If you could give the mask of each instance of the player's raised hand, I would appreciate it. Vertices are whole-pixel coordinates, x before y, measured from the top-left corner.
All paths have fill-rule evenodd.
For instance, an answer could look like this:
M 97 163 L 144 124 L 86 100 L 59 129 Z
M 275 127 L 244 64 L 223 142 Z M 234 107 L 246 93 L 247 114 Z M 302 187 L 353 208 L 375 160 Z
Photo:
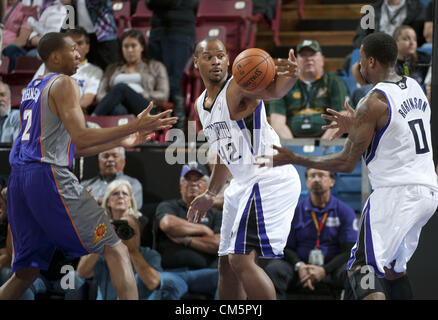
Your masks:
M 190 223 L 191 222 L 197 223 L 198 221 L 202 221 L 205 216 L 207 211 L 213 207 L 214 201 L 214 197 L 213 197 L 206 192 L 196 197 L 191 203 L 188 210 L 187 215 L 187 219 Z
M 178 117 L 167 117 L 174 111 L 170 109 L 155 115 L 151 115 L 150 112 L 153 107 L 153 102 L 151 101 L 147 108 L 140 113 L 137 117 L 139 121 L 139 131 L 151 131 L 160 130 L 172 127 L 177 121 Z
M 331 141 L 337 138 L 342 136 L 343 134 L 348 133 L 353 125 L 354 119 L 354 109 L 349 105 L 348 100 L 350 99 L 346 99 L 343 111 L 339 112 L 327 107 L 327 111 L 331 115 L 322 114 L 321 117 L 327 120 L 331 121 L 331 123 L 321 127 L 325 130 L 331 129 L 335 129 L 332 133 L 329 138 Z
M 284 165 L 289 164 L 293 164 L 296 157 L 296 155 L 290 150 L 289 149 L 273 145 L 273 149 L 277 150 L 277 153 L 274 155 L 262 155 L 256 156 L 256 161 L 254 164 L 260 167 L 272 167 Z
M 294 54 L 294 50 L 290 48 L 288 59 L 278 59 L 274 60 L 276 67 L 276 71 L 278 76 L 279 75 L 287 77 L 298 78 L 299 74 L 299 71 L 297 62 L 296 58 Z

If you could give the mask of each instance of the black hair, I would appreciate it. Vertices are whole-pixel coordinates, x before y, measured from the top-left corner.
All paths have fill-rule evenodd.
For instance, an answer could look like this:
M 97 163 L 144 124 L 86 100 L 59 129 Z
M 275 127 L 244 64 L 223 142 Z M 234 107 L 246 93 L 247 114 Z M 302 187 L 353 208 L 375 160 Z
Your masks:
M 46 62 L 52 52 L 62 49 L 65 45 L 66 44 L 64 40 L 64 39 L 69 36 L 65 33 L 55 32 L 52 32 L 45 34 L 40 40 L 38 44 L 38 53 L 41 58 L 44 62 Z
M 88 44 L 90 43 L 90 39 L 86 31 L 83 27 L 78 26 L 75 28 L 71 29 L 67 29 L 66 33 L 70 36 L 76 36 L 81 37 L 79 36 L 84 36 L 85 38 L 86 43 Z
M 126 63 L 126 61 L 123 55 L 123 48 L 122 50 L 123 41 L 127 38 L 133 38 L 137 39 L 140 44 L 143 48 L 142 56 L 142 60 L 147 63 L 149 62 L 151 58 L 150 57 L 148 51 L 148 46 L 146 45 L 146 41 L 144 36 L 141 31 L 140 31 L 136 29 L 127 29 L 129 30 L 125 30 L 119 40 L 119 64 L 122 65 Z
M 375 32 L 370 34 L 363 39 L 362 45 L 362 49 L 366 56 L 375 58 L 379 63 L 385 66 L 394 66 L 397 60 L 398 50 L 397 45 L 394 38 L 389 35 L 382 32 Z
M 219 41 L 223 44 L 224 48 L 226 48 L 222 41 L 219 38 L 215 37 L 206 37 L 197 43 L 196 48 L 195 46 L 194 56 L 198 58 L 199 56 L 199 49 L 201 48 L 201 44 L 205 42 L 207 44 L 214 41 Z
M 330 178 L 334 179 L 336 178 L 336 174 L 333 172 L 329 171 L 329 174 Z M 309 168 L 306 168 L 305 173 L 305 177 L 307 180 L 308 176 L 308 171 L 313 168 L 308 167 Z

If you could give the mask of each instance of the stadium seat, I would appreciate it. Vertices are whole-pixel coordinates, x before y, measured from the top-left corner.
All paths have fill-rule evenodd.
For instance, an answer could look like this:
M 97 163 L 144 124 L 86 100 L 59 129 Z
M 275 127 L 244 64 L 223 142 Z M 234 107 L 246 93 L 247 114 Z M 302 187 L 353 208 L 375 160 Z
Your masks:
M 1 58 L 0 73 L 0 77 L 1 77 L 9 72 L 8 71 L 10 61 L 9 57 L 4 56 L 4 57 Z
M 225 45 L 226 41 L 226 36 L 227 36 L 225 27 L 220 25 L 213 26 L 211 25 L 202 25 L 196 27 L 196 43 L 197 43 L 203 39 L 209 37 L 215 37 L 222 41 Z
M 11 108 L 15 108 L 18 109 L 20 105 L 23 92 L 24 89 L 27 85 L 27 83 L 21 83 L 14 84 L 16 83 L 11 83 L 4 81 L 9 85 L 11 92 Z
M 150 20 L 152 16 L 152 11 L 147 8 L 146 5 L 146 1 L 142 0 L 139 0 L 137 6 L 135 13 L 131 16 L 131 21 L 132 27 L 136 28 L 139 27 L 145 27 L 150 26 Z
M 230 62 L 233 62 L 238 53 L 247 48 L 254 47 L 255 41 L 256 23 L 250 21 L 250 17 L 252 16 L 252 0 L 201 0 L 198 8 L 197 17 L 197 22 L 198 26 L 216 26 L 221 25 L 225 27 L 227 36 L 226 41 L 227 48 L 230 56 Z
M 267 25 L 272 31 L 273 33 L 273 41 L 275 45 L 276 46 L 280 46 L 280 40 L 279 36 L 280 26 L 281 8 L 282 4 L 282 0 L 276 0 L 276 4 L 275 15 L 272 21 L 270 21 L 262 14 L 258 14 L 251 16 L 250 20 L 257 24 L 260 21 Z
M 116 24 L 118 32 L 118 36 L 120 37 L 124 31 L 124 30 L 132 28 L 131 23 L 130 7 L 131 3 L 129 2 L 116 1 L 112 1 L 112 7 Z
M 101 116 L 97 116 L 85 115 L 85 120 L 88 122 L 92 122 L 97 124 L 102 128 L 106 128 L 113 127 L 125 124 L 130 122 L 136 119 L 136 116 L 132 114 L 126 114 L 128 115 Z
M 33 78 L 33 76 L 38 69 L 41 65 L 43 63 L 42 60 L 36 57 L 28 56 L 19 56 L 16 61 L 16 64 L 14 69 L 12 73 L 17 74 L 31 74 Z

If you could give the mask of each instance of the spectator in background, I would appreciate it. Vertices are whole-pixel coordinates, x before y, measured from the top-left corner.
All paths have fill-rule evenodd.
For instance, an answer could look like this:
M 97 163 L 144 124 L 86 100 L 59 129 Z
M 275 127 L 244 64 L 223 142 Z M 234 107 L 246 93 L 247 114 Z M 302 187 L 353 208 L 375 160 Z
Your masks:
M 8 223 L 6 203 L 6 186 L 0 183 L 0 270 L 4 268 L 10 268 L 12 260 L 11 253 L 7 245 Z M 5 274 L 9 273 L 7 272 L 1 271 L 0 278 L 0 285 L 3 283 L 6 277 Z
M 115 21 L 111 0 L 74 0 L 77 24 L 85 29 L 90 38 L 90 51 L 88 59 L 92 63 L 98 66 L 103 70 L 106 70 L 107 66 L 116 62 L 118 58 L 117 54 L 119 47 L 117 36 L 117 27 Z
M 213 209 L 208 210 L 204 219 L 198 223 L 189 222 L 186 217 L 189 205 L 194 198 L 206 191 L 208 180 L 207 169 L 198 163 L 192 163 L 182 167 L 180 183 L 181 198 L 162 202 L 158 205 L 155 216 L 158 227 L 157 239 L 158 249 L 162 256 L 163 267 L 166 271 L 175 272 L 185 280 L 188 288 L 188 292 L 192 294 L 207 294 L 211 296 L 216 296 L 218 280 L 218 252 L 220 239 L 220 230 L 222 219 L 222 213 Z
M 102 206 L 104 207 L 106 213 L 113 222 L 117 220 L 125 220 L 135 233 L 130 239 L 122 240 L 129 250 L 131 262 L 133 263 L 135 277 L 139 294 L 139 299 L 144 300 L 156 300 L 161 299 L 178 300 L 186 291 L 184 281 L 176 275 L 162 271 L 160 254 L 155 250 L 145 247 L 140 246 L 141 231 L 139 219 L 142 215 L 137 210 L 135 199 L 133 196 L 132 189 L 128 181 L 124 180 L 116 180 L 109 184 L 106 190 Z M 117 300 L 117 295 L 111 283 L 109 275 L 109 270 L 103 258 L 95 254 L 91 254 L 81 258 L 77 269 L 78 275 L 82 278 L 89 278 L 93 277 L 97 283 L 98 291 L 97 300 Z M 178 288 L 184 288 L 180 292 Z
M 9 87 L 5 82 L 0 81 L 0 143 L 8 143 L 12 144 L 18 135 L 20 127 L 20 117 L 19 110 L 14 109 L 13 111 L 11 108 L 11 92 Z
M 164 63 L 169 74 L 170 86 L 170 100 L 174 105 L 174 115 L 178 117 L 178 121 L 174 128 L 184 129 L 185 123 L 185 113 L 184 98 L 181 91 L 181 82 L 185 66 L 192 56 L 196 38 L 196 16 L 199 0 L 184 0 L 186 1 L 174 0 L 165 1 L 159 0 L 139 0 L 146 1 L 147 6 L 153 13 L 151 20 L 151 29 L 149 39 L 149 50 L 151 57 Z
M 82 181 L 81 185 L 88 190 L 91 190 L 92 194 L 99 204 L 101 206 L 106 189 L 111 182 L 115 180 L 127 180 L 132 187 L 137 206 L 141 209 L 143 202 L 143 192 L 141 183 L 137 179 L 124 174 L 123 170 L 124 170 L 126 163 L 125 149 L 122 147 L 118 147 L 103 152 L 98 155 L 99 167 L 99 174 L 96 176 L 90 179 Z
M 272 259 L 264 268 L 266 272 L 272 280 L 276 289 L 278 299 L 287 299 L 287 293 L 300 287 L 314 290 L 318 283 L 324 283 L 335 288 L 343 288 L 347 276 L 346 267 L 350 252 L 357 238 L 357 229 L 355 225 L 355 212 L 347 205 L 333 196 L 330 191 L 335 182 L 334 172 L 308 168 L 306 172 L 306 183 L 310 192 L 309 196 L 299 201 L 293 219 L 290 233 L 284 253 L 284 259 Z
M 147 48 L 143 34 L 139 30 L 131 29 L 124 32 L 120 39 L 120 45 L 121 49 L 119 62 L 109 65 L 104 74 L 97 96 L 99 103 L 93 112 L 93 115 L 112 115 L 133 114 L 137 115 L 145 109 L 149 104 L 151 100 L 156 101 L 167 101 L 169 97 L 169 83 L 166 68 L 162 63 L 149 57 Z
M 97 66 L 87 61 L 87 55 L 90 49 L 90 40 L 85 30 L 81 27 L 76 28 L 67 30 L 67 34 L 76 42 L 78 51 L 81 56 L 81 61 L 76 73 L 71 77 L 78 81 L 78 83 L 80 90 L 80 105 L 84 113 L 88 113 L 88 108 L 94 101 L 104 72 Z M 42 64 L 35 74 L 33 79 L 46 73 L 46 69 L 44 64 Z
M 426 77 L 431 57 L 425 53 L 421 52 L 417 52 L 417 37 L 414 29 L 406 25 L 402 25 L 395 30 L 393 37 L 395 39 L 398 49 L 398 54 L 395 69 L 396 73 L 400 75 L 405 75 L 414 78 L 420 85 L 424 87 Z
M 284 139 L 291 139 L 295 137 L 318 137 L 325 138 L 331 136 L 331 130 L 323 131 L 322 126 L 327 124 L 326 120 L 321 118 L 321 114 L 326 113 L 326 108 L 331 108 L 340 111 L 348 95 L 347 87 L 341 78 L 334 74 L 324 71 L 324 57 L 317 41 L 311 40 L 306 40 L 297 45 L 297 61 L 300 72 L 300 78 L 289 92 L 281 99 L 271 101 L 269 105 L 271 125 L 280 137 Z
M 7 211 L 6 200 L 6 192 L 7 190 L 6 185 L 2 182 L 0 185 L 0 286 L 9 279 L 10 275 L 10 269 L 12 261 L 12 246 L 10 234 L 8 237 L 9 228 L 8 225 Z
M 3 30 L 2 45 L 3 49 L 2 54 L 10 58 L 9 71 L 10 73 L 15 67 L 15 62 L 18 57 L 26 54 L 27 50 L 23 48 L 27 45 L 27 42 L 32 31 L 32 27 L 27 22 L 28 14 L 27 7 L 19 0 L 7 0 L 7 5 L 3 21 L 4 26 Z
M 422 35 L 424 20 L 424 7 L 420 1 L 416 0 L 379 0 L 372 4 L 374 11 L 374 17 L 375 29 L 363 29 L 360 23 L 358 27 L 357 26 L 356 34 L 353 40 L 353 46 L 356 48 L 360 48 L 363 39 L 369 34 L 375 32 L 383 32 L 392 36 L 396 28 L 402 25 L 409 25 L 415 30 L 417 35 Z M 419 45 L 423 44 L 424 40 L 422 37 L 419 41 Z
M 253 0 L 253 14 L 259 14 L 259 13 L 264 15 L 268 21 L 272 21 L 274 19 L 276 11 L 276 0 Z
M 50 1 L 46 1 L 47 6 L 41 12 L 37 22 L 32 16 L 27 19 L 28 24 L 32 27 L 33 30 L 29 37 L 29 42 L 35 49 L 30 50 L 26 55 L 37 56 L 37 48 L 39 41 L 44 34 L 51 32 L 60 32 L 67 15 L 67 9 L 65 6 L 71 4 L 71 0 L 58 0 L 52 1 L 48 0 Z
M 426 19 L 423 34 L 427 42 L 418 50 L 428 53 L 432 55 L 433 30 L 434 12 L 434 5 L 435 1 L 431 1 L 428 6 L 426 12 Z M 432 70 L 432 66 L 430 65 L 424 82 L 426 89 L 426 94 L 429 101 L 431 104 L 431 92 Z

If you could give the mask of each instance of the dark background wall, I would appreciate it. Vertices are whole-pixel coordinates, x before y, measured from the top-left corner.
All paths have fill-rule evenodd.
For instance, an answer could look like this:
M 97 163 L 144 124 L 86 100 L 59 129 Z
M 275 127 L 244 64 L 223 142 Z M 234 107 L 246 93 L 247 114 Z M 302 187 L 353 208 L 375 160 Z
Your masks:
M 140 149 L 140 152 L 127 152 L 127 164 L 125 170 L 126 174 L 136 177 L 143 185 L 144 206 L 142 211 L 146 216 L 152 215 L 156 206 L 160 201 L 179 197 L 179 178 L 182 165 L 178 164 L 170 165 L 165 162 L 165 148 L 157 146 Z M 438 218 L 436 213 L 423 229 L 417 250 L 408 265 L 409 274 L 413 287 L 415 299 L 438 299 L 438 254 L 436 246 L 438 242 Z M 83 179 L 87 179 L 97 174 L 98 170 L 97 156 L 84 158 L 83 173 Z M 0 151 L 0 175 L 9 175 L 10 169 L 8 158 L 9 151 Z M 75 172 L 79 173 L 79 163 L 77 160 Z

